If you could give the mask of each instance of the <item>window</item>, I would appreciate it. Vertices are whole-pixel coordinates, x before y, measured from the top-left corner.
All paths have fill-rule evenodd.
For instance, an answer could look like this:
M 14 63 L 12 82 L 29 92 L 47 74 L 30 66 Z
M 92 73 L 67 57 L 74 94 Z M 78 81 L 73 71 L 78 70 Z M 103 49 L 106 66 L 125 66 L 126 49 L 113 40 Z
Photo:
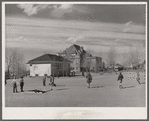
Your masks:
M 71 67 L 71 70 L 74 70 L 74 67 Z
M 76 54 L 71 54 L 72 57 L 75 57 Z
M 76 67 L 76 70 L 78 70 L 78 67 Z
M 53 66 L 54 68 L 58 68 L 58 63 L 54 63 Z

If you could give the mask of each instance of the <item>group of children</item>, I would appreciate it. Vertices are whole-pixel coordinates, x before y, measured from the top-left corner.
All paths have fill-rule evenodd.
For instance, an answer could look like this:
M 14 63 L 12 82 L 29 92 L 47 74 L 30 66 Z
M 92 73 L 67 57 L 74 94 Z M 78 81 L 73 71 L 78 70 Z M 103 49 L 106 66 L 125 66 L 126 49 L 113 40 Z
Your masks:
M 17 84 L 19 84 L 17 81 L 15 75 L 14 78 L 10 84 L 13 84 L 13 93 L 18 93 L 17 88 Z M 24 83 L 23 75 L 20 80 L 20 88 L 21 92 L 25 92 L 23 91 Z
M 91 72 L 88 72 L 86 77 L 87 79 L 87 87 L 90 88 L 90 85 L 92 81 L 92 77 L 90 73 Z M 118 82 L 120 79 L 120 83 L 119 87 L 122 88 L 123 88 L 122 83 L 122 82 L 124 78 L 124 77 L 122 73 L 123 72 L 120 72 L 117 80 Z M 140 75 L 138 71 L 137 73 L 137 79 L 136 77 L 137 82 L 141 85 L 140 80 Z
M 46 81 L 47 77 L 51 79 L 50 80 L 49 84 L 51 88 L 52 91 L 54 89 L 51 87 L 55 86 L 56 88 L 56 84 L 54 82 L 54 76 L 52 76 L 52 75 L 48 77 L 48 76 L 45 75 L 43 79 L 43 86 L 46 86 Z M 16 77 L 14 77 L 13 81 L 9 84 L 13 84 L 13 93 L 17 93 L 18 92 L 17 89 L 17 84 L 19 84 L 16 79 Z M 86 76 L 87 80 L 87 87 L 90 88 L 90 85 L 92 81 L 92 76 L 89 71 Z M 124 77 L 121 71 L 120 73 L 117 80 L 118 82 L 120 79 L 120 83 L 119 87 L 122 88 L 123 86 L 122 87 L 122 82 Z M 23 91 L 24 83 L 23 75 L 20 80 L 20 88 L 21 92 L 25 92 Z M 137 82 L 141 85 L 140 80 L 140 75 L 138 71 L 137 73 L 137 79 L 136 77 Z

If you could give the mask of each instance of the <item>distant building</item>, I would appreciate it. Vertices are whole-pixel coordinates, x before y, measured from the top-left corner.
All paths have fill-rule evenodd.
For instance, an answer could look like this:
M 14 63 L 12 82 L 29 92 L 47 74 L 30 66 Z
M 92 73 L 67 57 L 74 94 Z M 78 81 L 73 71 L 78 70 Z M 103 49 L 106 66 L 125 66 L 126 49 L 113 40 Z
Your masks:
M 26 64 L 30 64 L 30 76 L 42 76 L 46 75 L 50 76 L 51 75 L 55 76 L 60 75 L 69 75 L 70 73 L 70 63 L 72 62 L 62 57 L 56 55 L 50 54 L 46 54 L 44 55 L 43 55 L 34 59 L 33 59 L 27 62 L 29 63 Z
M 120 71 L 124 69 L 124 67 L 120 64 L 118 63 L 114 65 L 114 69 L 117 71 Z
M 102 58 L 100 57 L 93 57 L 92 54 L 86 52 L 82 46 L 76 45 L 74 44 L 68 48 L 64 51 L 58 54 L 61 56 L 67 59 L 72 61 L 71 65 L 70 66 L 72 73 L 73 71 L 77 73 L 78 72 L 83 72 L 81 71 L 86 70 L 85 65 L 84 67 L 86 59 L 90 60 L 91 62 L 91 68 L 96 72 L 97 72 L 101 69 L 99 68 L 102 68 Z
M 71 70 L 72 71 L 77 72 L 81 72 L 82 71 L 82 67 L 84 60 L 84 59 L 86 55 L 86 51 L 83 49 L 84 48 L 77 45 L 74 44 L 61 53 L 58 54 L 63 57 L 72 61 L 71 66 L 70 64 Z
M 105 69 L 105 62 L 102 62 L 102 68 Z
M 90 71 L 94 72 L 98 72 L 104 69 L 103 68 L 102 65 L 103 67 L 102 63 L 103 64 L 102 62 L 102 58 L 100 57 L 93 56 L 91 57 L 87 57 L 87 59 L 91 61 L 90 67 Z

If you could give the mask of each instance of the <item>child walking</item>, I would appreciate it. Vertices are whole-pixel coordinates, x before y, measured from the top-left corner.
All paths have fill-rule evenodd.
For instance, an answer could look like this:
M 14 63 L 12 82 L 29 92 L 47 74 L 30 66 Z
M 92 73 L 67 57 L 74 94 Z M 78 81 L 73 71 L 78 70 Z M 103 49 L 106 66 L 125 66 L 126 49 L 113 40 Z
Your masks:
M 87 79 L 87 87 L 90 88 L 90 84 L 92 81 L 92 77 L 90 73 L 91 72 L 88 72 L 86 77 Z
M 46 86 L 46 75 L 44 75 L 43 82 L 43 86 Z
M 118 82 L 120 79 L 120 83 L 119 87 L 122 88 L 123 86 L 122 85 L 122 81 L 124 77 L 123 76 L 121 71 L 120 73 L 117 80 Z
M 17 88 L 17 84 L 20 84 L 16 81 L 16 77 L 14 77 L 13 81 L 9 84 L 13 84 L 13 93 L 18 93 Z

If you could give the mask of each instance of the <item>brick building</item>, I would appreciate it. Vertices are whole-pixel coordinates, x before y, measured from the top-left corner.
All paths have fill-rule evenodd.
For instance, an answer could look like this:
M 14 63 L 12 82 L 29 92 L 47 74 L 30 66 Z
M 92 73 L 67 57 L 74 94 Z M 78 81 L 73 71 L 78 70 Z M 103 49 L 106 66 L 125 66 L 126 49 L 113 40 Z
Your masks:
M 72 72 L 73 71 L 77 73 L 77 72 L 81 72 L 82 68 L 82 66 L 84 59 L 86 55 L 86 51 L 83 49 L 84 48 L 77 45 L 74 44 L 61 53 L 59 53 L 57 54 L 71 61 L 73 62 L 70 64 L 70 68 Z
M 61 56 L 73 62 L 70 65 L 71 72 L 73 72 L 73 71 L 77 73 L 78 72 L 82 72 L 82 70 L 86 70 L 86 65 L 88 68 L 88 62 L 86 61 L 91 61 L 89 62 L 91 66 L 89 67 L 90 69 L 91 71 L 91 69 L 95 71 L 93 72 L 97 72 L 100 71 L 101 67 L 102 69 L 102 59 L 103 58 L 99 57 L 92 56 L 92 54 L 86 52 L 81 46 L 73 44 L 72 46 L 71 46 L 61 53 L 57 53 Z

